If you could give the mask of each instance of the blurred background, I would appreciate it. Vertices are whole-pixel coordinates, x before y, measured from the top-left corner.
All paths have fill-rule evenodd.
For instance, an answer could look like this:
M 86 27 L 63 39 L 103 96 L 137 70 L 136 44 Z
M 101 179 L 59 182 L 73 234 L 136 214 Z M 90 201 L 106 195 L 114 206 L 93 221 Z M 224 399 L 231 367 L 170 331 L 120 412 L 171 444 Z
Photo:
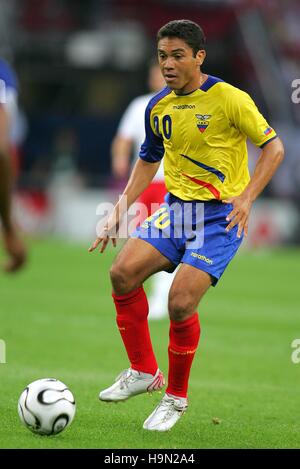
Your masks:
M 19 83 L 19 108 L 14 120 L 12 138 L 15 150 L 16 186 L 15 209 L 20 226 L 27 233 L 35 235 L 53 234 L 79 241 L 93 240 L 97 220 L 96 207 L 101 201 L 115 201 L 126 181 L 115 180 L 111 171 L 111 144 L 123 112 L 132 99 L 148 92 L 147 77 L 149 60 L 155 56 L 155 36 L 158 29 L 169 20 L 183 18 L 192 19 L 202 25 L 207 37 L 207 57 L 203 70 L 249 92 L 284 142 L 286 150 L 286 160 L 257 203 L 252 218 L 249 245 L 254 247 L 300 242 L 300 104 L 292 102 L 292 82 L 300 77 L 300 2 L 296 0 L 146 0 L 0 0 L 0 57 L 8 61 L 15 69 Z M 249 165 L 252 170 L 259 152 L 249 143 Z
M 20 274 L 13 276 L 0 274 L 0 338 L 6 345 L 7 364 L 0 364 L 1 398 L 0 447 L 45 448 L 156 448 L 299 447 L 299 410 L 300 364 L 291 361 L 294 339 L 299 338 L 300 176 L 300 28 L 300 0 L 223 0 L 0 0 L 0 57 L 13 66 L 19 82 L 19 106 L 14 108 L 11 135 L 15 172 L 14 210 L 19 224 L 25 234 L 29 261 Z M 95 211 L 100 202 L 115 202 L 126 181 L 112 176 L 111 145 L 124 111 L 135 97 L 149 92 L 147 81 L 149 62 L 155 55 L 156 31 L 171 19 L 191 18 L 202 26 L 207 36 L 207 57 L 203 70 L 249 92 L 285 144 L 286 157 L 279 170 L 253 208 L 248 239 L 216 289 L 209 291 L 199 308 L 202 330 L 199 353 L 194 363 L 190 383 L 191 411 L 171 435 L 146 435 L 140 431 L 140 426 L 158 398 L 138 398 L 118 409 L 100 405 L 97 396 L 128 363 L 115 323 L 109 273 L 115 250 L 109 247 L 103 256 L 88 254 L 87 250 L 95 236 L 99 216 Z M 27 384 L 41 377 L 55 377 L 66 383 L 75 394 L 78 405 L 78 416 L 68 432 L 54 439 L 34 438 L 18 421 L 16 401 Z M 166 372 L 169 320 L 151 322 L 152 341 L 161 369 Z M 249 166 L 252 171 L 260 151 L 249 143 Z M 222 425 L 211 423 L 217 416 Z

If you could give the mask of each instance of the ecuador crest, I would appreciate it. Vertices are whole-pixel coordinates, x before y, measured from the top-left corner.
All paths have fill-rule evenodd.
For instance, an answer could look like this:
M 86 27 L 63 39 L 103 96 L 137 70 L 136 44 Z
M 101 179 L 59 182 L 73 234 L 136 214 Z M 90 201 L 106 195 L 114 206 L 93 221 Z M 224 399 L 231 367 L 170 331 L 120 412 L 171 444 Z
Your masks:
M 202 133 L 205 131 L 209 124 L 209 119 L 213 116 L 209 115 L 196 114 L 197 122 L 197 126 L 200 132 Z

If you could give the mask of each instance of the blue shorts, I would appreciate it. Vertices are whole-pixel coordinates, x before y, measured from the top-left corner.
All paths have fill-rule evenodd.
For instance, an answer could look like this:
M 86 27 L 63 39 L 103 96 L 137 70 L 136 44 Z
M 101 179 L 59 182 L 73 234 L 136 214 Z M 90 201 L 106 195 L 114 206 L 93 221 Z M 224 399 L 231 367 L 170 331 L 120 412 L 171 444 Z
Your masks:
M 179 263 L 188 264 L 208 273 L 212 279 L 212 285 L 216 285 L 228 264 L 236 253 L 243 239 L 243 235 L 239 239 L 237 235 L 238 227 L 237 225 L 228 232 L 224 231 L 228 224 L 226 217 L 232 210 L 232 204 L 224 204 L 219 201 L 210 201 L 206 202 L 198 201 L 186 202 L 169 193 L 165 196 L 165 201 L 155 213 L 149 217 L 137 228 L 131 237 L 142 239 L 148 242 L 173 263 L 175 269 Z

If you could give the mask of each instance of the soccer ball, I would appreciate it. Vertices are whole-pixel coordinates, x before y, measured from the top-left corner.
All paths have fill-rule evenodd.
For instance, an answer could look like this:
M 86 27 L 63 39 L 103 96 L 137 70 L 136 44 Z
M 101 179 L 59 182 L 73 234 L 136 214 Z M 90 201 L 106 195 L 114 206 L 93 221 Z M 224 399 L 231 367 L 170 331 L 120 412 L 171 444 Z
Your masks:
M 63 431 L 66 427 L 70 425 L 74 417 L 76 409 L 75 401 L 73 395 L 66 385 L 57 379 L 49 378 L 37 380 L 28 385 L 22 393 L 18 402 L 18 412 L 21 420 L 24 425 L 33 432 L 42 435 L 53 435 Z

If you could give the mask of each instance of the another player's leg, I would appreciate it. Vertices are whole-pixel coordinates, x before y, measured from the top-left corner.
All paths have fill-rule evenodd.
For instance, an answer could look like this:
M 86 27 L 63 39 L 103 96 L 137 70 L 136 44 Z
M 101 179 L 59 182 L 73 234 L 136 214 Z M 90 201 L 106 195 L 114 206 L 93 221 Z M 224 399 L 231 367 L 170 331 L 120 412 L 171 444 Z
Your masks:
M 157 320 L 168 317 L 168 299 L 169 291 L 173 281 L 174 277 L 174 273 L 171 274 L 166 272 L 159 272 L 153 276 L 152 281 L 151 290 L 151 294 L 149 297 L 149 320 Z
M 177 273 L 172 285 L 169 296 L 170 334 L 168 351 L 169 359 L 169 363 L 168 384 L 165 395 L 161 401 L 149 417 L 145 420 L 143 428 L 148 430 L 165 431 L 170 430 L 187 409 L 188 405 L 187 397 L 189 376 L 192 364 L 199 340 L 200 336 L 200 326 L 197 309 L 200 300 L 211 284 L 211 278 L 209 274 L 194 267 L 186 264 L 182 264 Z
M 155 320 L 168 317 L 168 296 L 170 287 L 174 278 L 174 274 L 163 272 L 158 272 L 151 280 L 151 293 L 149 297 L 149 313 L 148 320 Z M 164 198 L 167 191 L 163 180 L 154 180 L 142 194 L 139 199 L 139 202 L 145 205 L 149 216 L 155 212 L 160 204 L 164 203 Z
M 145 279 L 154 273 L 164 269 L 171 269 L 172 263 L 150 244 L 143 240 L 137 239 L 129 239 L 117 257 L 111 269 L 111 278 L 113 289 L 113 297 L 117 314 L 117 323 L 130 363 L 130 367 L 119 375 L 114 384 L 100 393 L 99 398 L 105 401 L 116 401 L 125 400 L 134 395 L 149 391 L 158 390 L 164 386 L 164 377 L 158 367 L 152 347 L 147 318 L 149 310 L 147 298 L 142 285 Z

